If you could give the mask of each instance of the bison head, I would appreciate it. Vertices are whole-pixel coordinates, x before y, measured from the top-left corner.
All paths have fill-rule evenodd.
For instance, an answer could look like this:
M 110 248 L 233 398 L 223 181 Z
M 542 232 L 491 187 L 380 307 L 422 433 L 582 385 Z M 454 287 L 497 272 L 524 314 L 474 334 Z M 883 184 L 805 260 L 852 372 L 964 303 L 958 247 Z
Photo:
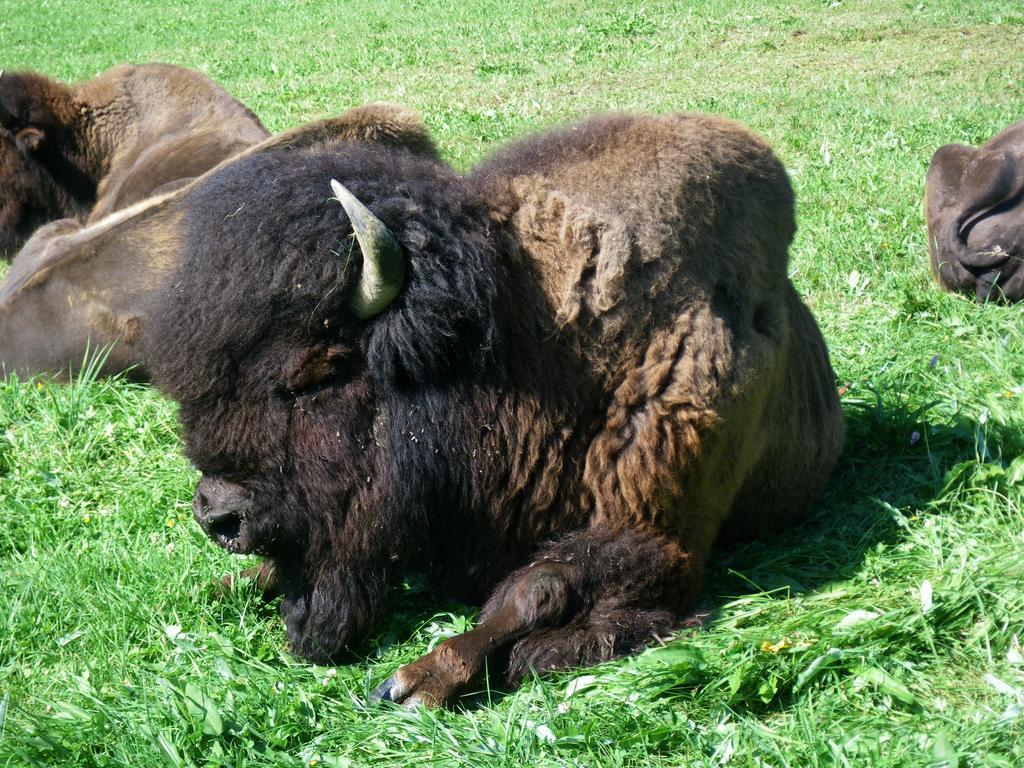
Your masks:
M 185 240 L 179 269 L 159 298 L 152 322 L 150 359 L 155 383 L 179 402 L 187 453 L 202 475 L 194 500 L 195 517 L 212 540 L 234 552 L 256 552 L 273 559 L 281 583 L 284 615 L 294 651 L 314 660 L 329 660 L 368 629 L 396 568 L 410 567 L 409 553 L 431 489 L 417 479 L 423 460 L 441 462 L 444 453 L 421 452 L 416 460 L 402 458 L 408 449 L 407 418 L 425 408 L 417 391 L 470 375 L 492 351 L 498 268 L 483 209 L 445 165 L 398 150 L 341 144 L 324 153 L 274 152 L 248 158 L 220 171 L 189 194 L 183 221 Z
M 349 300 L 348 310 L 356 319 L 367 320 L 385 310 L 401 289 L 405 270 L 402 250 L 390 229 L 337 180 L 331 179 L 331 187 L 351 223 L 353 235 L 363 257 L 360 275 Z M 278 529 L 266 527 L 272 516 L 257 514 L 258 508 L 250 488 L 215 472 L 202 478 L 194 494 L 193 509 L 197 521 L 210 538 L 230 551 L 244 553 L 259 551 L 269 555 L 274 554 Z M 313 387 L 319 388 L 338 373 L 336 369 L 344 355 L 342 345 L 324 345 L 320 343 L 304 349 L 287 361 L 281 369 L 283 387 L 291 394 L 301 393 Z M 323 321 L 329 327 L 329 318 Z
M 940 284 L 948 289 L 973 294 L 978 301 L 995 300 L 1017 301 L 1024 297 L 1024 178 L 1024 122 L 1016 124 L 981 148 L 947 144 L 935 153 L 927 174 L 925 204 L 932 269 Z
M 0 128 L 0 213 L 0 257 L 10 258 L 40 225 L 63 216 L 64 208 L 61 191 L 37 159 L 39 137 L 24 131 L 15 133 L 5 128 Z
M 51 220 L 84 214 L 95 194 L 95 186 L 77 166 L 68 125 L 74 114 L 70 93 L 67 88 L 47 78 L 30 73 L 4 73 L 0 70 L 0 257 L 10 257 L 39 226 Z

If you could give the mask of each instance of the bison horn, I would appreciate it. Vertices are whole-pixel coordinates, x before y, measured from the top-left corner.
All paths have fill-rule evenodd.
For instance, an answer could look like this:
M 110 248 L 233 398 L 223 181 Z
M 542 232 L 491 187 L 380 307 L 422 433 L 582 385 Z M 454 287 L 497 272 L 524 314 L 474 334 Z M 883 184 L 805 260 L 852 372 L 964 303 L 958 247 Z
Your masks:
M 352 224 L 353 229 L 363 255 L 363 268 L 361 278 L 349 305 L 353 313 L 361 319 L 367 319 L 383 311 L 399 293 L 404 281 L 405 264 L 401 249 L 393 233 L 373 213 L 339 182 L 332 179 L 331 186 L 337 199 L 342 205 Z

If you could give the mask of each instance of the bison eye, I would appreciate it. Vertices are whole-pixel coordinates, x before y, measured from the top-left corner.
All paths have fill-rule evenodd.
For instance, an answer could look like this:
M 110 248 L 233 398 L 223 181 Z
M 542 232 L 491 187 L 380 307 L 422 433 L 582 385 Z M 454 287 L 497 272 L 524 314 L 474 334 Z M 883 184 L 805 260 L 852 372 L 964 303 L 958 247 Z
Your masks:
M 18 131 L 15 137 L 16 144 L 23 150 L 29 153 L 35 153 L 42 149 L 46 142 L 46 138 L 45 133 L 40 129 L 32 126 L 28 126 Z
M 285 372 L 282 393 L 293 396 L 306 395 L 338 379 L 347 369 L 346 360 L 353 353 L 350 348 L 339 345 L 318 344 L 296 352 Z

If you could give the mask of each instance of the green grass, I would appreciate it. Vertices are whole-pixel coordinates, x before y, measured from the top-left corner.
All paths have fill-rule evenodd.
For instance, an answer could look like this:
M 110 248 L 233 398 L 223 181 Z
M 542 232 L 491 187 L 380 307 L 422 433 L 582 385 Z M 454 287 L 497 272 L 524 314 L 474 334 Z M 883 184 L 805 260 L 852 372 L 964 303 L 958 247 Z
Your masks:
M 362 704 L 368 689 L 444 636 L 468 626 L 474 614 L 408 585 L 389 623 L 361 648 L 364 661 L 332 670 L 290 658 L 276 612 L 245 591 L 214 601 L 208 584 L 241 564 L 208 542 L 189 518 L 194 474 L 179 454 L 174 407 L 147 388 L 116 381 L 83 381 L 68 387 L 0 383 L 0 766 L 520 765 L 657 766 L 1020 766 L 1024 760 L 1024 386 L 1024 306 L 982 306 L 937 291 L 928 275 L 922 207 L 923 175 L 932 151 L 948 141 L 979 142 L 1024 114 L 1024 7 L 1018 2 L 799 1 L 795 2 L 495 2 L 135 2 L 6 0 L 0 20 L 0 67 L 38 69 L 69 80 L 86 78 L 120 61 L 165 60 L 201 68 L 249 104 L 276 130 L 375 98 L 402 102 L 420 110 L 446 156 L 463 169 L 499 143 L 524 132 L 605 109 L 703 110 L 741 119 L 769 138 L 790 169 L 800 200 L 791 272 L 823 326 L 842 385 L 850 439 L 834 480 L 810 523 L 779 537 L 716 553 L 702 599 L 708 623 L 643 656 L 528 684 L 515 693 L 486 692 L 467 711 L 408 711 Z

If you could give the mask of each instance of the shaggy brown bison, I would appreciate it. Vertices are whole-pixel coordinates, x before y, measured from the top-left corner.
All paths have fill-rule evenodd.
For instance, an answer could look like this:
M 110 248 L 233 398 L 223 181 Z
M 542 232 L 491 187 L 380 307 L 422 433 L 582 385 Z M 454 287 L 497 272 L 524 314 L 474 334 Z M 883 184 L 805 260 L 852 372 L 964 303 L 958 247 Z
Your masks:
M 147 377 L 146 361 L 141 355 L 151 297 L 176 268 L 180 252 L 181 206 L 191 187 L 185 179 L 183 189 L 156 194 L 143 201 L 84 224 L 72 219 L 57 220 L 39 229 L 23 247 L 0 287 L 0 374 L 16 372 L 20 375 L 51 374 L 60 378 L 81 363 L 87 350 L 112 345 L 99 372 L 110 375 L 132 367 L 131 375 L 138 380 Z M 352 109 L 335 118 L 313 123 L 274 136 L 224 161 L 225 165 L 250 154 L 274 150 L 307 148 L 332 139 L 377 143 L 436 157 L 431 138 L 415 113 L 393 105 L 377 104 Z
M 194 516 L 211 539 L 231 551 L 264 555 L 263 585 L 279 594 L 293 652 L 320 663 L 337 659 L 380 621 L 391 589 L 405 571 L 423 572 L 444 592 L 484 603 L 478 626 L 395 673 L 374 696 L 407 704 L 447 703 L 480 680 L 486 660 L 513 684 L 524 676 L 627 654 L 672 631 L 694 601 L 715 539 L 747 535 L 799 519 L 828 476 L 841 448 L 844 428 L 827 352 L 815 322 L 787 279 L 787 250 L 795 229 L 791 188 L 782 166 L 762 141 L 735 123 L 696 115 L 642 116 L 612 115 L 515 143 L 463 178 L 435 161 L 381 147 L 340 144 L 322 151 L 259 154 L 211 175 L 182 202 L 182 258 L 153 310 L 150 359 L 154 381 L 180 404 L 187 454 L 202 473 L 194 498 Z
M 118 66 L 71 88 L 43 75 L 30 72 L 0 73 L 0 217 L 0 255 L 10 255 L 33 231 L 46 222 L 61 218 L 96 219 L 199 175 L 241 149 L 263 140 L 269 134 L 250 110 L 201 73 L 181 67 L 158 63 Z
M 1024 271 L 1020 268 L 1024 257 L 1024 121 L 1018 121 L 978 148 L 954 144 L 941 147 L 933 156 L 926 178 L 925 207 L 932 269 L 938 281 L 947 289 L 973 294 L 979 301 L 994 299 L 1016 301 L 1024 297 Z

